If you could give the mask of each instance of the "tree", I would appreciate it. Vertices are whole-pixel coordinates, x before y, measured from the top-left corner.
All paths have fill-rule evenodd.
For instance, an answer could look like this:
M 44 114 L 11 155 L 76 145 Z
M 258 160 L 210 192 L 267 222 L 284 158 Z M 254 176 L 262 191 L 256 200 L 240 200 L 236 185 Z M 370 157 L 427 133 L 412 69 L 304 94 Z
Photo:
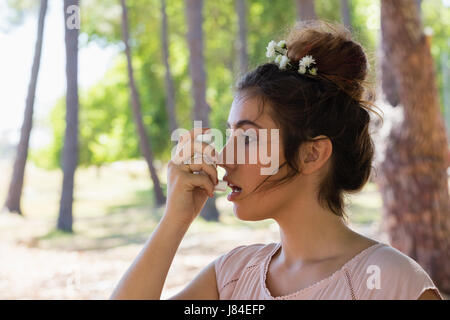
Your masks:
M 78 160 L 78 111 L 79 107 L 78 86 L 78 40 L 79 30 L 77 26 L 70 26 L 68 22 L 73 18 L 73 8 L 79 8 L 79 0 L 64 0 L 64 5 L 63 7 L 64 13 L 66 67 L 66 78 L 67 82 L 66 99 L 66 125 L 64 142 L 62 159 L 63 177 L 63 183 L 60 204 L 59 214 L 57 224 L 57 228 L 63 231 L 72 232 L 72 222 L 73 220 L 72 213 L 74 186 L 74 178 Z
M 187 40 L 189 48 L 189 66 L 192 82 L 192 91 L 194 103 L 194 106 L 192 115 L 194 120 L 201 120 L 204 127 L 209 127 L 209 118 L 210 106 L 207 104 L 205 96 L 206 90 L 206 75 L 204 63 L 203 49 L 204 51 L 203 40 L 202 21 L 203 19 L 202 14 L 203 0 L 186 0 L 186 8 L 188 29 L 187 36 Z
M 350 31 L 352 27 L 351 20 L 350 9 L 348 0 L 341 0 L 341 12 L 342 20 L 345 26 L 346 26 Z
M 420 16 L 422 13 L 421 7 L 422 5 L 422 0 L 415 0 L 419 11 Z
M 17 149 L 12 176 L 6 201 L 4 206 L 10 212 L 16 212 L 21 215 L 22 213 L 20 204 L 24 180 L 25 168 L 28 155 L 29 141 L 32 127 L 32 123 L 35 95 L 38 75 L 40 67 L 40 60 L 41 56 L 45 17 L 47 9 L 48 0 L 41 0 L 38 22 L 37 35 L 33 62 L 31 76 L 26 100 L 26 104 L 24 114 L 24 118 L 21 129 L 21 133 L 19 142 Z
M 237 45 L 239 61 L 239 69 L 240 73 L 244 73 L 247 71 L 248 67 L 247 41 L 247 26 L 246 19 L 247 11 L 246 4 L 245 0 L 236 0 L 235 7 L 236 7 L 236 11 L 238 18 L 238 36 Z
M 171 73 L 169 61 L 168 33 L 168 26 L 166 10 L 166 4 L 165 0 L 161 0 L 161 14 L 162 18 L 161 39 L 163 51 L 163 57 L 165 68 L 166 100 L 166 106 L 167 114 L 169 119 L 170 127 L 171 132 L 173 132 L 179 127 L 176 120 L 175 101 L 175 91 L 173 79 Z
M 131 94 L 131 104 L 136 128 L 139 138 L 140 148 L 148 166 L 151 178 L 153 182 L 154 193 L 156 205 L 160 206 L 166 203 L 166 199 L 162 190 L 156 170 L 154 166 L 154 157 L 142 118 L 140 96 L 135 82 L 131 54 L 131 49 L 129 43 L 128 16 L 126 0 L 120 0 L 122 9 L 122 35 L 125 46 L 125 52 L 127 60 L 127 67 L 129 79 L 129 86 Z
M 301 21 L 308 20 L 312 20 L 317 18 L 315 10 L 315 5 L 314 0 L 296 0 L 297 9 L 298 17 Z
M 385 48 L 385 42 L 382 42 L 381 47 L 381 53 L 380 53 L 382 57 L 381 62 L 381 70 L 382 68 L 381 77 L 382 89 L 386 99 L 394 108 L 399 104 L 399 98 L 397 90 L 397 86 L 395 80 L 395 75 L 392 70 L 390 66 L 388 57 L 383 55 L 387 52 Z M 419 11 L 419 17 L 421 14 L 421 6 L 422 0 L 415 0 L 417 7 Z
M 404 116 L 400 125 L 393 128 L 390 132 L 386 148 L 385 158 L 380 168 L 379 183 L 383 200 L 384 221 L 392 245 L 419 262 L 430 275 L 443 292 L 450 292 L 450 269 L 442 266 L 450 265 L 450 213 L 447 174 L 448 158 L 448 144 L 445 127 L 439 105 L 439 98 L 433 61 L 430 50 L 430 39 L 424 35 L 415 0 L 381 0 L 381 26 L 385 52 L 384 56 L 389 58 L 389 65 L 394 75 L 399 100 Z
M 206 74 L 204 66 L 203 45 L 203 34 L 202 27 L 203 19 L 202 14 L 203 0 L 186 0 L 186 18 L 188 27 L 187 38 L 189 49 L 189 68 L 192 81 L 192 92 L 194 104 L 193 112 L 192 116 L 194 121 L 202 121 L 202 127 L 209 127 L 209 121 L 210 107 L 206 101 Z M 208 198 L 208 199 L 200 214 L 205 220 L 211 220 L 218 221 L 219 214 L 215 205 L 215 198 Z

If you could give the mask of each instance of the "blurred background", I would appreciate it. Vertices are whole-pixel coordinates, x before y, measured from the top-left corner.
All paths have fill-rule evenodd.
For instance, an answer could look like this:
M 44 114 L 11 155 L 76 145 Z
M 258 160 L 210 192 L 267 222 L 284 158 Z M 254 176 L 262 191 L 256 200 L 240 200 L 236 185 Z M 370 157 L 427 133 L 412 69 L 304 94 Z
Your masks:
M 281 39 L 297 20 L 320 19 L 345 24 L 366 50 L 371 66 L 369 79 L 375 89 L 376 104 L 383 112 L 384 122 L 374 119 L 372 132 L 376 147 L 374 170 L 369 182 L 360 193 L 348 196 L 346 208 L 352 228 L 365 235 L 390 244 L 416 260 L 427 271 L 443 293 L 450 293 L 449 131 L 450 119 L 449 47 L 450 43 L 450 0 L 225 0 L 221 1 L 203 0 L 0 0 L 0 208 L 0 299 L 107 299 L 157 224 L 163 213 L 166 193 L 166 167 L 173 144 L 169 136 L 175 128 L 193 128 L 193 120 L 203 120 L 203 126 L 224 129 L 233 97 L 232 84 L 246 71 L 264 62 L 267 42 Z M 164 299 L 178 292 L 209 262 L 238 245 L 279 241 L 278 226 L 271 220 L 245 222 L 236 218 L 224 192 L 219 192 L 207 204 L 184 238 L 171 266 L 162 295 Z

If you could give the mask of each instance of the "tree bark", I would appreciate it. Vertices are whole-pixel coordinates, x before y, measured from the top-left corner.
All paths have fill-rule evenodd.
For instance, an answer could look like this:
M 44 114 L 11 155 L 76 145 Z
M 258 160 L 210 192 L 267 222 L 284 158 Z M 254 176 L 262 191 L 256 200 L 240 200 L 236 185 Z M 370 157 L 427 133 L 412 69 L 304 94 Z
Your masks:
M 64 4 L 63 8 L 64 12 L 65 44 L 66 60 L 66 78 L 67 82 L 66 99 L 66 122 L 65 137 L 62 158 L 63 182 L 57 228 L 63 231 L 72 232 L 73 217 L 72 213 L 74 186 L 74 177 L 78 159 L 78 111 L 79 107 L 78 86 L 78 40 L 79 30 L 76 28 L 70 29 L 66 26 L 66 22 L 69 17 L 67 10 L 68 7 L 74 5 L 79 6 L 79 0 L 64 0 Z
M 171 73 L 169 61 L 168 35 L 168 26 L 166 10 L 166 4 L 165 0 L 161 0 L 162 29 L 161 37 L 163 50 L 163 58 L 166 70 L 165 74 L 166 94 L 166 109 L 169 120 L 169 122 L 171 133 L 175 131 L 179 127 L 176 120 L 175 99 L 175 92 L 173 80 Z
M 25 170 L 28 153 L 29 143 L 32 127 L 32 123 L 35 95 L 39 70 L 42 48 L 44 25 L 48 2 L 48 0 L 41 0 L 38 22 L 37 35 L 35 46 L 34 56 L 30 81 L 26 100 L 26 104 L 24 112 L 24 117 L 21 129 L 21 134 L 17 150 L 7 198 L 4 205 L 9 212 L 15 212 L 19 214 L 23 214 L 20 205 L 24 180 Z
M 156 205 L 160 206 L 165 204 L 166 199 L 162 190 L 156 170 L 153 163 L 154 161 L 154 157 L 142 118 L 140 97 L 137 88 L 134 77 L 131 54 L 131 49 L 129 45 L 128 15 L 127 11 L 126 0 L 120 0 L 122 8 L 122 36 L 125 47 L 125 52 L 127 60 L 127 65 L 132 104 L 132 110 L 136 127 L 137 133 L 139 137 L 140 148 L 148 166 L 151 178 L 153 182 L 154 193 Z
M 202 121 L 202 127 L 209 127 L 209 120 L 210 108 L 206 101 L 206 74 L 204 66 L 203 47 L 203 36 L 202 27 L 203 19 L 202 14 L 203 0 L 186 0 L 186 18 L 188 27 L 187 38 L 190 53 L 189 62 L 189 68 L 192 81 L 192 91 L 194 104 L 193 113 L 193 121 Z M 215 205 L 215 198 L 208 198 L 208 199 L 200 214 L 205 220 L 212 221 L 218 221 L 219 217 L 219 214 Z
M 247 15 L 246 0 L 236 0 L 236 5 L 235 5 L 238 18 L 238 33 L 237 48 L 239 60 L 239 74 L 243 74 L 247 71 L 248 67 L 247 41 Z
M 381 79 L 382 89 L 386 100 L 394 107 L 395 107 L 400 103 L 400 99 L 398 95 L 397 88 L 396 77 L 390 65 L 390 61 L 388 57 L 383 55 L 387 52 L 384 47 L 386 42 L 382 41 L 381 56 L 382 54 L 381 65 L 382 72 L 381 75 Z M 422 0 L 415 0 L 417 7 L 418 12 L 419 10 L 419 18 L 421 15 L 421 6 Z
M 389 52 L 386 47 L 386 42 L 382 40 L 381 45 L 380 53 L 381 57 L 380 61 L 381 69 L 381 82 L 382 90 L 384 97 L 391 106 L 396 107 L 399 103 L 399 99 L 397 85 L 396 80 L 397 82 L 396 76 L 393 70 L 391 65 L 391 61 L 389 58 Z
M 422 0 L 415 0 L 418 8 L 419 13 L 420 17 L 422 13 L 421 5 L 422 7 Z
M 346 28 L 347 27 L 350 31 L 352 28 L 351 19 L 349 3 L 349 0 L 341 0 L 341 12 L 342 20 Z
M 441 56 L 442 76 L 443 82 L 442 87 L 443 85 L 443 103 L 447 129 L 450 129 L 450 71 L 448 66 L 446 65 L 449 60 L 450 56 L 448 52 L 444 51 Z M 447 139 L 450 140 L 450 130 L 447 130 Z M 450 38 L 447 42 L 448 47 L 450 47 Z M 450 166 L 450 149 L 449 151 L 449 168 Z
M 209 127 L 209 119 L 210 107 L 207 103 L 205 98 L 206 92 L 206 74 L 204 65 L 203 46 L 203 38 L 202 25 L 203 19 L 202 14 L 203 0 L 186 0 L 186 10 L 187 16 L 186 18 L 188 26 L 187 37 L 190 55 L 189 60 L 189 66 L 192 82 L 192 91 L 194 103 L 193 113 L 192 115 L 195 120 L 201 120 L 203 127 Z
M 315 10 L 315 5 L 314 0 L 296 0 L 297 9 L 298 17 L 301 21 L 318 19 L 317 18 Z
M 404 116 L 402 123 L 390 131 L 384 162 L 381 164 L 379 182 L 383 200 L 384 224 L 392 245 L 417 261 L 428 273 L 443 292 L 450 293 L 450 250 L 450 212 L 447 176 L 448 157 L 448 145 L 445 126 L 439 106 L 439 100 L 433 61 L 430 50 L 430 43 L 423 33 L 415 0 L 381 0 L 381 20 L 382 36 L 384 43 L 385 57 L 389 57 L 389 65 L 396 79 L 399 100 Z

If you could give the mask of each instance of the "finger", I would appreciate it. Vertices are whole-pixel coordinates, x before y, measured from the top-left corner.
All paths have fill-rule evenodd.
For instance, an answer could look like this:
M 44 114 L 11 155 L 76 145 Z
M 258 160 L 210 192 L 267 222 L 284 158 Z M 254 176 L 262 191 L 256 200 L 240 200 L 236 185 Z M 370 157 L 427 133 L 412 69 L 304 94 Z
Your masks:
M 196 140 L 197 137 L 209 131 L 211 129 L 209 128 L 194 128 L 182 135 L 179 139 L 176 148 L 175 153 L 177 156 L 172 160 L 178 164 L 182 161 L 182 158 L 181 153 L 186 156 L 193 155 L 188 153 L 189 146 L 193 145 Z M 209 147 L 207 152 L 211 152 Z M 187 160 L 186 157 L 185 160 Z
M 193 128 L 184 134 L 180 136 L 180 138 L 178 142 L 179 143 L 183 142 L 183 143 L 189 140 L 195 140 L 195 138 L 199 135 L 203 134 L 209 130 L 211 129 L 209 128 Z
M 204 136 L 205 137 L 209 135 L 210 133 L 210 129 L 208 128 L 204 128 L 206 129 L 202 129 L 202 131 L 196 132 L 191 131 L 187 132 L 182 136 L 180 138 L 177 144 L 178 149 L 183 147 L 186 143 L 193 143 L 194 141 L 203 142 L 207 142 L 209 141 L 204 141 L 205 138 L 201 139 L 196 139 L 200 136 Z M 213 136 L 209 136 L 209 140 Z M 212 144 L 211 142 L 208 144 Z
M 215 186 L 218 182 L 218 173 L 216 168 L 214 165 L 203 163 L 199 164 L 189 164 L 189 169 L 194 172 L 198 172 L 202 171 L 208 175 Z
M 204 174 L 191 174 L 189 180 L 190 183 L 192 187 L 200 187 L 205 190 L 208 194 L 208 195 L 212 197 L 214 192 L 214 186 L 209 176 Z
M 190 146 L 191 148 L 191 154 L 196 153 L 203 156 L 193 160 L 194 163 L 198 164 L 205 161 L 206 163 L 211 164 L 218 161 L 217 156 L 218 156 L 216 151 L 214 147 L 208 143 L 196 141 Z
M 182 146 L 180 150 L 175 153 L 174 162 L 178 163 L 178 164 L 187 162 L 190 163 L 194 163 L 199 164 L 203 162 L 210 164 L 218 162 L 218 156 L 216 151 L 214 147 L 204 142 L 195 141 L 192 143 L 189 141 Z M 197 159 L 191 159 L 195 153 L 204 156 Z

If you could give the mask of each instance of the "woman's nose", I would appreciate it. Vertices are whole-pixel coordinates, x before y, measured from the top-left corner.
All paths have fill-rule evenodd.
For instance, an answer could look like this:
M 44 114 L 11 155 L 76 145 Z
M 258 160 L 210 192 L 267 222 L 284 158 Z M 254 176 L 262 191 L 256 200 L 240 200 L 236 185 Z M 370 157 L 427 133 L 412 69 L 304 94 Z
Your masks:
M 225 146 L 218 154 L 219 161 L 218 165 L 226 169 L 230 169 L 234 167 L 235 165 L 235 153 L 234 147 L 232 143 L 230 143 L 230 139 Z M 228 157 L 227 155 L 228 152 Z

